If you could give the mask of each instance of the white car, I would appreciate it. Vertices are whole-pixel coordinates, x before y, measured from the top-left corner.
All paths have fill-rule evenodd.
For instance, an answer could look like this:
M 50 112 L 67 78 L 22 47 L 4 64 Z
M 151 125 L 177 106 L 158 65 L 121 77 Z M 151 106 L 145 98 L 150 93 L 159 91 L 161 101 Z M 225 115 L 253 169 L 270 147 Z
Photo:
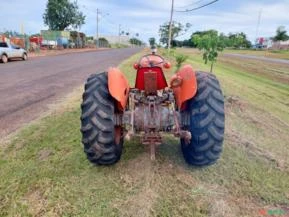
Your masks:
M 25 61 L 26 60 L 28 59 L 27 51 L 19 47 L 6 42 L 0 42 L 0 60 L 2 63 L 6 63 L 10 60 L 8 59 L 20 58 Z

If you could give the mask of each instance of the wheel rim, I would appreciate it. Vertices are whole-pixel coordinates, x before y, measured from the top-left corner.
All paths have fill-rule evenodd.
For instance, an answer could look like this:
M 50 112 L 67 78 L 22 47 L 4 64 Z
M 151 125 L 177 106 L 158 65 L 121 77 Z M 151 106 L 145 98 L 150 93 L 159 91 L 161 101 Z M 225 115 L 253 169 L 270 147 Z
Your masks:
M 3 63 L 7 63 L 8 60 L 6 56 L 4 54 L 2 57 L 2 61 Z
M 27 55 L 25 53 L 23 56 L 23 60 L 27 60 Z

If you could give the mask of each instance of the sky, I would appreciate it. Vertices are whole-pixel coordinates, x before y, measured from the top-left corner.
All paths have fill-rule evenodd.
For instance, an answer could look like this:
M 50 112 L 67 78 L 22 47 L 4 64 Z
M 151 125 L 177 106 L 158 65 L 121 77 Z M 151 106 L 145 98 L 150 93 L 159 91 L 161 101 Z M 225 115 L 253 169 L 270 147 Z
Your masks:
M 174 12 L 172 19 L 183 24 L 188 23 L 192 24 L 191 30 L 177 39 L 188 39 L 193 32 L 211 29 L 215 29 L 226 34 L 230 33 L 245 32 L 252 42 L 256 37 L 270 37 L 274 35 L 278 26 L 285 26 L 289 33 L 289 0 L 221 0 L 209 6 L 196 11 L 186 13 Z M 140 40 L 147 42 L 150 37 L 159 38 L 158 32 L 159 26 L 165 22 L 169 21 L 170 15 L 171 0 L 77 0 L 80 10 L 86 15 L 86 24 L 81 27 L 81 31 L 89 35 L 96 36 L 96 10 L 99 9 L 101 13 L 99 17 L 99 33 L 102 35 L 118 35 L 120 25 L 121 31 L 130 32 L 131 36 L 135 36 L 138 32 Z M 22 28 L 28 34 L 39 33 L 41 31 L 49 28 L 43 24 L 42 16 L 45 10 L 47 0 L 0 0 L 0 32 L 8 30 L 14 30 L 20 32 Z M 190 9 L 211 1 L 212 0 L 175 0 L 175 10 L 181 10 Z M 260 14 L 260 24 L 258 29 L 258 18 Z

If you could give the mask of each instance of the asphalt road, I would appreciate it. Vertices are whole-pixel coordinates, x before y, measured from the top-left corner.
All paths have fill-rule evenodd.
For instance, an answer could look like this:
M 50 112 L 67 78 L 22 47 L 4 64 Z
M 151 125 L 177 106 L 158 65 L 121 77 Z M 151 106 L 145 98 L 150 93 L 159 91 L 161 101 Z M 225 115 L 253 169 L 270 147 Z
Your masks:
M 232 54 L 226 53 L 228 54 L 223 54 L 223 56 L 238 57 L 240 58 L 251 59 L 263 61 L 274 63 L 280 63 L 284 64 L 289 65 L 289 60 L 282 59 L 270 58 L 266 57 L 258 56 L 243 54 Z
M 54 56 L 33 58 L 25 62 L 21 61 L 15 61 L 0 65 L 0 137 L 5 136 L 16 130 L 25 124 L 40 116 L 40 114 L 48 109 L 48 105 L 60 99 L 77 87 L 82 85 L 90 74 L 107 70 L 111 66 L 116 66 L 122 61 L 141 49 L 136 48 L 129 48 L 125 49 L 118 49 L 69 54 Z

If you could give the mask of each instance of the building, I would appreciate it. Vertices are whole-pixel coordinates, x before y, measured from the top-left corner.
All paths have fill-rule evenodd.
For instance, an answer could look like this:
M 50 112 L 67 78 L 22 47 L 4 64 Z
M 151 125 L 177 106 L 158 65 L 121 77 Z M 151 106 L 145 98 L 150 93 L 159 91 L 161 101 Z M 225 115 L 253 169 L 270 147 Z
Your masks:
M 67 48 L 68 47 L 73 47 L 81 48 L 85 47 L 86 43 L 86 35 L 83 33 L 75 31 L 59 31 L 45 30 L 41 30 L 41 36 L 43 37 L 42 46 L 44 46 L 55 47 L 55 46 Z
M 273 42 L 272 49 L 277 50 L 289 50 L 289 40 L 285 41 L 281 41 Z
M 274 42 L 271 38 L 261 37 L 259 38 L 257 38 L 255 42 L 255 48 L 265 49 L 280 50 L 289 50 L 289 40 L 285 41 L 278 41 Z

